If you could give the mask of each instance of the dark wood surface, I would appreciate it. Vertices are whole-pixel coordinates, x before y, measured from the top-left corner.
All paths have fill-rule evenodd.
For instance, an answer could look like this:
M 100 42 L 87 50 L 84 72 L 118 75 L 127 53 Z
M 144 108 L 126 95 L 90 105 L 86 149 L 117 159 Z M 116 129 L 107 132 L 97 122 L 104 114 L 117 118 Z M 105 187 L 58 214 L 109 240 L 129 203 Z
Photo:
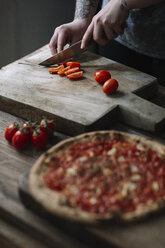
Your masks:
M 2 237 L 2 243 L 4 239 L 6 243 L 4 247 L 72 247 L 86 247 L 79 242 L 73 237 L 69 235 L 66 231 L 49 222 L 45 219 L 40 218 L 35 214 L 27 209 L 22 203 L 20 199 L 18 188 L 19 177 L 26 171 L 29 170 L 32 165 L 42 152 L 31 148 L 32 147 L 28 148 L 23 151 L 19 152 L 15 150 L 12 146 L 5 141 L 4 137 L 4 132 L 7 125 L 14 122 L 19 122 L 20 124 L 22 120 L 10 115 L 0 111 L 0 131 L 1 135 L 0 142 L 0 220 L 5 221 L 6 225 L 10 224 L 12 229 L 14 229 L 16 234 L 14 239 L 10 228 L 6 228 L 6 232 L 0 228 L 0 245 L 1 243 L 1 235 Z M 55 142 L 56 142 L 61 138 L 59 135 Z M 13 246 L 10 245 L 13 241 Z M 50 237 L 47 239 L 44 237 Z
M 34 247 L 38 248 L 49 247 L 85 248 L 92 247 L 102 247 L 139 248 L 143 247 L 158 248 L 165 248 L 165 238 L 164 234 L 165 226 L 165 213 L 160 214 L 130 225 L 122 225 L 118 223 L 110 223 L 106 226 L 96 227 L 79 226 L 57 218 L 50 218 L 44 214 L 42 215 L 37 213 L 36 210 L 30 208 L 31 204 L 30 198 L 23 203 L 19 193 L 19 182 L 21 175 L 28 171 L 42 152 L 30 147 L 20 152 L 16 151 L 4 138 L 4 133 L 6 126 L 13 122 L 17 122 L 21 123 L 23 120 L 14 116 L 1 111 L 0 114 L 0 248 L 13 248 Z M 117 128 L 126 130 L 131 132 L 150 137 L 163 143 L 165 142 L 165 132 L 150 133 L 133 129 L 127 126 L 117 124 L 111 128 Z M 154 99 L 151 100 L 161 106 L 165 107 L 165 92 L 164 88 L 160 88 L 158 96 Z M 67 137 L 57 132 L 55 136 L 49 145 L 50 146 Z

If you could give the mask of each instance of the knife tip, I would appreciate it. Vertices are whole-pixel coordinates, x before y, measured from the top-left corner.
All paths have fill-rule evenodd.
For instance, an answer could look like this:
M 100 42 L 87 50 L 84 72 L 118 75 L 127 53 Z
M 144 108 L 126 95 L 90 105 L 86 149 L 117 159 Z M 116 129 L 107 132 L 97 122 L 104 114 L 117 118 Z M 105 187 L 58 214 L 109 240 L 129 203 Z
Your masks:
M 49 65 L 43 62 L 42 62 L 38 64 L 42 66 L 48 67 Z

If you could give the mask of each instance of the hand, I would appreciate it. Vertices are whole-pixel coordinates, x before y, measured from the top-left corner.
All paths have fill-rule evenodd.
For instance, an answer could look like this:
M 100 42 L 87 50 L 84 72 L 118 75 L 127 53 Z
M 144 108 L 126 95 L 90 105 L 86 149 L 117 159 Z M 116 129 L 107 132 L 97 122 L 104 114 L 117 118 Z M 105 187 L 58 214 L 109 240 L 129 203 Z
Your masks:
M 121 0 L 111 0 L 105 7 L 94 16 L 88 28 L 83 37 L 81 45 L 81 48 L 86 48 L 88 42 L 92 39 L 97 43 L 101 45 L 105 45 L 111 40 L 124 33 L 124 29 L 126 26 L 126 18 L 127 20 L 129 14 L 129 10 L 125 7 L 122 4 Z
M 62 25 L 56 28 L 53 36 L 50 41 L 49 47 L 50 45 L 51 52 L 53 55 L 58 52 L 60 52 L 67 43 L 68 43 L 71 45 L 76 42 L 82 39 L 83 36 L 89 24 L 89 21 L 86 19 L 77 19 L 72 22 L 65 24 Z

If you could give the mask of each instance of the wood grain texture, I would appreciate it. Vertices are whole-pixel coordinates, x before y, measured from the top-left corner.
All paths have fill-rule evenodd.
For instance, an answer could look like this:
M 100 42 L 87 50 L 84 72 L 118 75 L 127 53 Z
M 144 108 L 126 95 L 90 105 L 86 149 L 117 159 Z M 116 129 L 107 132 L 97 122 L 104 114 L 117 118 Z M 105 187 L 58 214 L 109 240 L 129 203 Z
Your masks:
M 0 111 L 0 226 L 4 226 L 0 230 L 0 243 L 3 248 L 13 247 L 16 248 L 41 247 L 55 248 L 53 247 L 66 248 L 86 248 L 90 247 L 107 248 L 111 247 L 130 248 L 134 247 L 135 248 L 147 247 L 154 248 L 164 248 L 165 240 L 164 234 L 165 224 L 165 215 L 163 214 L 142 221 L 131 225 L 123 225 L 116 223 L 109 223 L 109 225 L 102 227 L 87 227 L 74 225 L 63 220 L 55 219 L 49 219 L 45 216 L 38 215 L 37 212 L 27 208 L 27 205 L 32 205 L 30 200 L 24 204 L 22 202 L 18 192 L 18 182 L 21 175 L 28 171 L 42 152 L 30 147 L 20 152 L 16 151 L 3 137 L 6 126 L 13 122 L 18 122 L 22 124 L 23 120 L 6 113 Z M 165 132 L 152 133 L 152 138 L 158 140 L 163 143 L 165 142 Z M 146 136 L 151 134 L 144 132 L 140 132 L 137 130 L 124 127 L 119 125 L 120 130 L 124 129 L 130 132 Z M 48 147 L 67 137 L 57 132 L 55 137 L 51 142 Z M 161 102 L 165 96 L 161 90 L 161 99 L 153 99 L 154 102 Z M 114 128 L 118 127 L 116 124 Z
M 37 242 L 36 238 L 33 238 L 28 235 L 23 231 L 19 229 L 15 226 L 10 224 L 3 220 L 0 220 L 0 228 L 1 226 L 0 235 L 0 247 L 3 248 L 30 248 L 44 248 L 45 246 L 45 245 L 38 242 Z
M 1 87 L 0 98 L 1 104 L 0 109 L 18 116 L 28 119 L 39 119 L 41 114 L 54 119 L 56 122 L 56 126 L 57 130 L 71 134 L 81 133 L 85 131 L 106 128 L 120 117 L 122 121 L 144 129 L 153 130 L 161 126 L 159 123 L 164 125 L 165 119 L 165 110 L 153 104 L 141 98 L 142 97 L 148 98 L 155 94 L 157 89 L 157 82 L 155 78 L 141 72 L 90 52 L 83 53 L 77 60 L 81 62 L 82 68 L 84 71 L 84 78 L 76 81 L 72 81 L 65 77 L 49 74 L 48 69 L 37 64 L 51 55 L 47 45 L 39 50 L 5 67 L 0 70 L 0 89 Z M 108 96 L 103 93 L 101 87 L 94 79 L 94 73 L 98 70 L 102 69 L 110 71 L 113 77 L 119 81 L 119 88 L 116 94 Z M 119 114 L 121 109 L 122 116 Z M 129 121 L 126 120 L 129 115 Z M 151 109 L 154 109 L 151 114 Z
M 43 218 L 43 220 L 23 206 L 19 195 L 18 188 L 18 184 L 19 178 L 21 174 L 30 169 L 35 160 L 38 158 L 43 151 L 37 151 L 35 148 L 29 147 L 20 152 L 14 149 L 4 138 L 4 132 L 7 125 L 14 122 L 22 123 L 22 120 L 6 113 L 0 111 L 0 220 L 7 221 L 5 225 L 9 225 L 8 231 L 0 227 L 0 246 L 4 248 L 13 247 L 21 248 L 32 247 L 48 247 L 52 248 L 56 247 L 63 248 L 74 248 L 78 247 L 83 248 L 89 247 L 80 242 L 75 238 L 69 235 L 67 231 Z M 62 139 L 67 138 L 63 134 L 58 134 L 49 146 L 57 142 Z M 21 234 L 22 231 L 23 236 L 18 236 L 14 238 L 14 234 L 17 235 Z M 12 229 L 16 231 L 12 234 Z M 60 223 L 64 226 L 66 224 Z M 2 243 L 5 246 L 1 246 Z
M 28 148 L 21 152 L 16 151 L 9 143 L 7 143 L 3 136 L 6 126 L 13 122 L 17 122 L 21 123 L 23 121 L 10 115 L 0 112 L 0 172 L 0 217 L 6 220 L 12 224 L 6 224 L 9 228 L 5 230 L 5 225 L 0 230 L 0 247 L 6 248 L 11 247 L 15 248 L 16 247 L 22 248 L 25 247 L 55 247 L 70 248 L 77 247 L 84 248 L 89 246 L 84 245 L 77 241 L 74 237 L 70 237 L 66 230 L 61 230 L 61 227 L 56 226 L 51 223 L 47 225 L 48 221 L 43 219 L 42 221 L 34 214 L 29 211 L 22 205 L 18 192 L 18 182 L 20 175 L 31 167 L 35 160 L 35 159 L 42 153 L 32 148 Z M 55 139 L 55 143 L 62 139 L 66 137 L 66 136 L 59 134 Z M 62 221 L 61 226 L 66 226 Z M 1 220 L 0 225 L 4 223 Z M 10 225 L 14 225 L 14 228 Z

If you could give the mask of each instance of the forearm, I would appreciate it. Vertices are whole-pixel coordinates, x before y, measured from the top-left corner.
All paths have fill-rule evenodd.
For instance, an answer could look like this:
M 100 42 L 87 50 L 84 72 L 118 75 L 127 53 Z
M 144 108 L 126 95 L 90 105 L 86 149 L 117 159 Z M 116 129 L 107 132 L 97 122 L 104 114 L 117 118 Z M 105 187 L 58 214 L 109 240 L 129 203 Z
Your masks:
M 77 0 L 76 2 L 76 6 L 75 15 L 74 19 L 87 19 L 91 20 L 95 13 L 96 12 L 99 0 Z
M 121 0 L 123 4 L 124 5 L 129 9 L 143 8 L 148 7 L 155 4 L 165 1 L 165 0 Z

